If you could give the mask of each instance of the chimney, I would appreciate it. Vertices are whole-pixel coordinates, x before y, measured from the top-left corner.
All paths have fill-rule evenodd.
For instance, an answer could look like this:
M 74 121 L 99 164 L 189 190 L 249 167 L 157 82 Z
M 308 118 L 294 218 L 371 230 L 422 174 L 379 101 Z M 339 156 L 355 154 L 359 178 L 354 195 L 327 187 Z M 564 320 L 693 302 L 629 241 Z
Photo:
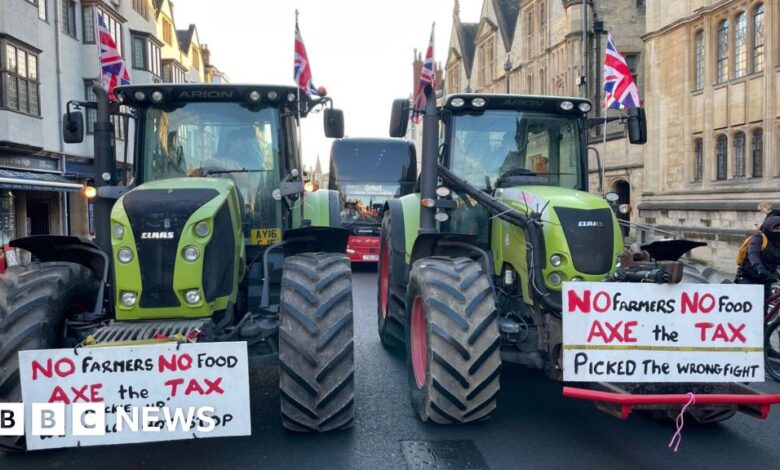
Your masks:
M 207 44 L 202 44 L 200 45 L 201 51 L 201 55 L 204 66 L 205 67 L 211 66 L 210 65 L 210 51 Z

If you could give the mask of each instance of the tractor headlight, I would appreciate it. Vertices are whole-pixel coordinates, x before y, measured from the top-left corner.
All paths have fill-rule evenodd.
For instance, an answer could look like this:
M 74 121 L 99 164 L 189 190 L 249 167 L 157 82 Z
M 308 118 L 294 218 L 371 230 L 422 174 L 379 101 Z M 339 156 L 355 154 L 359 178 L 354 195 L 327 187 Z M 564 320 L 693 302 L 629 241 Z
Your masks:
M 550 261 L 551 265 L 555 267 L 559 267 L 562 265 L 563 261 L 562 257 L 557 254 L 555 254 L 550 257 Z
M 260 91 L 254 90 L 249 93 L 249 100 L 253 102 L 257 102 L 260 101 L 261 97 Z
M 134 292 L 128 291 L 126 291 L 121 294 L 121 300 L 122 304 L 128 307 L 130 307 L 134 306 L 137 300 L 137 294 Z
M 575 276 L 570 280 L 573 282 L 582 282 L 583 280 L 583 278 L 579 276 Z
M 566 100 L 567 101 L 562 101 L 560 104 L 560 108 L 565 111 L 571 111 L 574 107 L 574 103 L 570 101 Z
M 152 92 L 151 96 L 151 100 L 156 103 L 161 103 L 159 102 L 163 101 L 164 96 L 162 92 L 158 90 L 156 90 Z
M 199 303 L 201 299 L 201 295 L 199 290 L 197 289 L 190 289 L 185 292 L 185 301 L 189 304 L 193 305 Z
M 185 260 L 189 262 L 193 262 L 198 260 L 199 256 L 199 251 L 197 247 L 193 246 L 187 246 L 182 250 L 182 255 Z
M 112 234 L 115 238 L 119 239 L 123 238 L 124 234 L 124 228 L 121 224 L 117 223 L 113 225 L 112 230 Z
M 454 98 L 450 101 L 450 105 L 454 107 L 459 107 L 457 108 L 464 106 L 465 102 L 464 98 L 457 97 L 455 98 Z
M 134 95 L 135 100 L 140 101 L 145 101 L 146 97 L 146 94 L 142 91 L 139 90 L 135 92 Z
M 208 236 L 210 232 L 210 228 L 208 222 L 204 221 L 203 221 L 196 223 L 194 230 L 196 235 L 200 237 L 204 237 Z
M 131 249 L 127 247 L 121 247 L 117 253 L 117 257 L 120 262 L 124 264 L 130 263 L 133 259 L 133 253 Z
M 557 272 L 554 272 L 548 275 L 548 281 L 551 285 L 555 286 L 559 286 L 562 282 L 562 278 L 561 274 Z
M 578 108 L 581 112 L 585 113 L 589 112 L 592 108 L 592 107 L 589 103 L 585 102 L 578 104 Z
M 474 107 L 480 108 L 485 106 L 486 105 L 486 101 L 483 97 L 478 97 L 471 100 L 471 105 Z

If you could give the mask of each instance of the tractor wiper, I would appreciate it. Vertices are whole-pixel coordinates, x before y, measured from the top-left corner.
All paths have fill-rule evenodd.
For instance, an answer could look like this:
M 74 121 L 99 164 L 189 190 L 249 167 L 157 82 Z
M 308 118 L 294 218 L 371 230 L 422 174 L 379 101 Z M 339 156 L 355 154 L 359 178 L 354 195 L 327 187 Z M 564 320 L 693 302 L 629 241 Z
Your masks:
M 223 174 L 238 173 L 246 173 L 265 172 L 269 172 L 272 170 L 260 169 L 247 169 L 245 168 L 233 170 L 210 170 L 201 168 L 199 171 L 201 171 L 207 175 Z

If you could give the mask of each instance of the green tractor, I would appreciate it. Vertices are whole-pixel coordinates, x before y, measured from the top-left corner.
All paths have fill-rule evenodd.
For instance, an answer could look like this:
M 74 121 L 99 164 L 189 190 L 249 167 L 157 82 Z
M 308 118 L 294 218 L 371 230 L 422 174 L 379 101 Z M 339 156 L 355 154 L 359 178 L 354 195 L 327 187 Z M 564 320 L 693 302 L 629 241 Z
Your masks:
M 412 406 L 423 421 L 442 423 L 465 423 L 486 419 L 496 407 L 502 363 L 514 363 L 541 370 L 551 379 L 563 381 L 562 340 L 562 291 L 564 282 L 679 282 L 683 271 L 678 256 L 701 244 L 676 239 L 662 249 L 656 241 L 654 260 L 624 262 L 624 241 L 614 209 L 606 197 L 588 192 L 587 128 L 604 120 L 588 120 L 591 103 L 579 98 L 513 95 L 459 94 L 443 97 L 439 105 L 430 93 L 424 114 L 421 170 L 417 192 L 387 203 L 381 231 L 378 285 L 378 331 L 385 348 L 405 348 Z M 649 391 L 686 397 L 685 393 L 748 393 L 733 383 L 715 387 L 692 384 L 627 384 L 587 383 L 587 392 L 605 393 L 618 404 Z M 731 403 L 690 407 L 689 411 L 698 421 L 718 421 L 732 416 L 739 407 Z M 647 141 L 643 109 L 629 110 L 626 122 L 630 142 L 638 145 Z M 405 135 L 410 110 L 408 99 L 393 102 L 390 136 Z M 665 416 L 681 408 L 645 400 L 637 409 Z M 626 417 L 632 405 L 598 404 L 602 409 Z
M 194 84 L 181 85 L 159 84 L 116 88 L 118 103 L 111 105 L 104 90 L 96 85 L 97 102 L 76 102 L 75 107 L 96 109 L 95 136 L 95 240 L 63 236 L 36 236 L 13 240 L 11 246 L 31 252 L 33 263 L 13 267 L 0 277 L 0 402 L 21 401 L 17 352 L 23 350 L 118 344 L 131 346 L 153 340 L 204 341 L 246 341 L 251 364 L 279 363 L 282 424 L 289 430 L 319 432 L 348 428 L 352 424 L 354 412 L 352 285 L 349 259 L 344 255 L 348 233 L 340 227 L 338 194 L 332 191 L 305 192 L 301 169 L 298 129 L 300 119 L 316 108 L 323 108 L 326 136 L 343 136 L 343 115 L 328 97 L 309 99 L 299 96 L 295 87 Z M 117 185 L 111 114 L 119 112 L 119 103 L 134 120 L 134 179 L 126 185 Z M 69 104 L 63 123 L 66 143 L 83 140 L 83 115 Z M 4 438 L 0 443 L 3 450 L 24 450 L 25 438 Z

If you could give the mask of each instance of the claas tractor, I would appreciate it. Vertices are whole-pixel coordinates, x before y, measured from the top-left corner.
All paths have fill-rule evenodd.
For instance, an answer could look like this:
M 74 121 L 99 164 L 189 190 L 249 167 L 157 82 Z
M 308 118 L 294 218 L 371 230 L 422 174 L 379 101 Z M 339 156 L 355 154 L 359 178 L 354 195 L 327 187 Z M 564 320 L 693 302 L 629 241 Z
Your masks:
M 21 401 L 17 352 L 23 350 L 118 344 L 129 346 L 155 340 L 214 342 L 246 341 L 250 364 L 280 364 L 281 423 L 290 430 L 320 432 L 350 427 L 354 410 L 352 297 L 350 263 L 344 253 L 349 233 L 340 227 L 338 193 L 330 191 L 305 192 L 301 169 L 299 120 L 322 108 L 327 137 L 343 136 L 343 115 L 327 96 L 309 99 L 292 87 L 196 84 L 155 84 L 116 88 L 117 102 L 109 102 L 105 90 L 95 85 L 96 102 L 70 102 L 63 123 L 66 143 L 83 140 L 83 115 L 76 108 L 95 108 L 95 159 L 94 240 L 68 236 L 33 236 L 12 241 L 11 246 L 31 253 L 32 263 L 9 268 L 0 278 L 0 402 Z M 134 177 L 124 185 L 118 184 L 111 116 L 120 112 L 134 120 L 133 156 Z M 4 450 L 25 449 L 24 437 L 0 440 Z
M 422 420 L 440 423 L 467 423 L 485 419 L 496 409 L 502 363 L 512 363 L 543 371 L 551 379 L 563 381 L 562 298 L 564 283 L 581 281 L 655 283 L 679 282 L 684 275 L 679 256 L 699 244 L 682 240 L 652 243 L 655 258 L 625 257 L 624 242 L 615 211 L 606 196 L 588 192 L 588 128 L 605 120 L 588 119 L 591 103 L 581 98 L 518 95 L 458 94 L 441 97 L 438 105 L 429 89 L 426 110 L 413 110 L 405 98 L 393 102 L 390 136 L 405 135 L 410 112 L 424 113 L 421 166 L 417 192 L 386 203 L 381 231 L 378 285 L 378 333 L 384 347 L 405 349 L 412 406 Z M 600 408 L 625 418 L 638 396 L 636 409 L 662 419 L 678 413 L 681 407 L 650 399 L 660 395 L 687 398 L 687 393 L 752 393 L 736 384 L 645 383 L 639 384 L 581 383 L 569 388 L 606 399 L 597 401 Z M 701 423 L 728 419 L 738 409 L 759 414 L 761 409 L 729 403 L 691 406 L 687 411 Z M 642 144 L 647 140 L 643 109 L 630 109 L 623 118 L 631 144 Z

